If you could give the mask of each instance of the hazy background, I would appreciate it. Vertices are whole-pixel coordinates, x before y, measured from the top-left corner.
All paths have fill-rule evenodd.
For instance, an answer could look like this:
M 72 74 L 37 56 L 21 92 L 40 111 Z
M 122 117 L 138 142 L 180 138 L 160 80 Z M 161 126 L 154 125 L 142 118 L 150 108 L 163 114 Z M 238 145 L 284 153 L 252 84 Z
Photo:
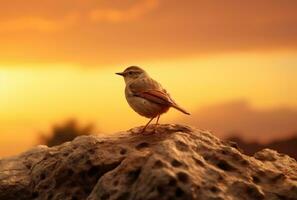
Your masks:
M 263 143 L 295 137 L 297 131 L 297 1 L 293 0 L 224 0 L 191 0 L 185 1 L 169 0 L 28 0 L 1 0 L 0 17 L 0 157 L 15 154 L 39 143 L 40 133 L 49 132 L 52 124 L 59 123 L 73 117 L 83 124 L 93 123 L 96 127 L 96 133 L 111 133 L 128 129 L 146 123 L 147 119 L 140 117 L 129 108 L 124 96 L 124 83 L 121 77 L 117 77 L 114 73 L 124 70 L 128 65 L 138 65 L 144 68 L 168 90 L 178 103 L 191 112 L 192 116 L 185 116 L 173 110 L 161 118 L 161 123 L 184 123 L 212 131 L 222 139 L 234 135 L 246 141 L 254 141 Z

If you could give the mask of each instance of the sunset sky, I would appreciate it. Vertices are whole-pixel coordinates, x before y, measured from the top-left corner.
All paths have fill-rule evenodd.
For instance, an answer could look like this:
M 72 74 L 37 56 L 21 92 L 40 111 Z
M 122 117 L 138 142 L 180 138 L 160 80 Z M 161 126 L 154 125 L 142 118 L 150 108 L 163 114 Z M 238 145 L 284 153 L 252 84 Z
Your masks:
M 1 0 L 0 11 L 0 157 L 18 153 L 38 143 L 39 132 L 46 132 L 53 123 L 60 123 L 70 118 L 75 118 L 84 123 L 92 122 L 96 124 L 98 133 L 113 133 L 144 124 L 148 120 L 139 116 L 130 109 L 124 97 L 124 80 L 114 74 L 131 65 L 141 66 L 167 89 L 177 102 L 191 112 L 192 116 L 185 116 L 173 110 L 161 118 L 162 123 L 182 122 L 203 129 L 212 130 L 218 137 L 225 137 L 233 131 L 248 140 L 268 141 L 279 138 L 287 137 L 297 131 L 297 0 L 251 0 L 247 1 L 235 0 L 190 0 L 186 1 L 168 0 Z

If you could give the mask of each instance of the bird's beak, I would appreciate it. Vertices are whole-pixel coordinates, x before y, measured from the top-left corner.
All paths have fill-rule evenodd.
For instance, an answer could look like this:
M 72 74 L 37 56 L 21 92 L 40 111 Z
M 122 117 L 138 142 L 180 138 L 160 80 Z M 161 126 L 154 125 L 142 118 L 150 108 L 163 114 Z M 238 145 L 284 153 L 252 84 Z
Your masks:
M 124 73 L 122 72 L 118 73 L 114 73 L 121 76 L 124 76 Z

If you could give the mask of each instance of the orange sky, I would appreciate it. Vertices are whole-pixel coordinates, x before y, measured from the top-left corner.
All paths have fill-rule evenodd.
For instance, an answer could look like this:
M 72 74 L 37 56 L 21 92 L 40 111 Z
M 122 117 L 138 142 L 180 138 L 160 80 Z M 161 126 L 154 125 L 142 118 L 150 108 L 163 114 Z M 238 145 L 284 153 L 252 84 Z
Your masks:
M 297 46 L 297 1 L 291 0 L 251 0 L 247 1 L 237 0 L 220 1 L 216 0 L 188 0 L 187 3 L 177 0 L 45 0 L 41 1 L 35 0 L 1 0 L 0 15 L 0 61 L 4 63 L 18 63 L 63 62 L 79 63 L 85 66 L 91 65 L 99 66 L 108 65 L 112 63 L 117 65 L 126 62 L 138 63 L 138 61 L 165 58 L 186 57 L 199 54 L 259 50 L 266 51 L 275 50 L 295 50 Z
M 124 81 L 113 74 L 130 65 L 139 65 L 144 67 L 151 75 L 162 83 L 179 103 L 194 114 L 190 117 L 184 117 L 174 110 L 160 120 L 164 122 L 184 122 L 201 128 L 213 130 L 220 136 L 224 136 L 229 131 L 237 131 L 242 127 L 245 138 L 250 139 L 268 140 L 274 138 L 279 138 L 280 134 L 287 135 L 296 130 L 297 86 L 297 1 L 287 0 L 240 1 L 236 0 L 219 1 L 211 0 L 191 0 L 186 3 L 175 0 L 61 0 L 46 0 L 42 1 L 32 0 L 2 0 L 0 10 L 0 151 L 0 155 L 10 155 L 21 151 L 35 144 L 39 132 L 47 130 L 51 124 L 74 116 L 83 122 L 95 122 L 100 132 L 112 132 L 130 128 L 145 123 L 146 119 L 140 117 L 129 108 L 124 97 Z M 234 119 L 242 119 L 243 126 L 233 124 Z M 231 113 L 249 114 L 251 118 L 241 117 Z M 230 114 L 225 124 L 224 118 L 226 113 Z M 286 110 L 279 114 L 276 110 Z

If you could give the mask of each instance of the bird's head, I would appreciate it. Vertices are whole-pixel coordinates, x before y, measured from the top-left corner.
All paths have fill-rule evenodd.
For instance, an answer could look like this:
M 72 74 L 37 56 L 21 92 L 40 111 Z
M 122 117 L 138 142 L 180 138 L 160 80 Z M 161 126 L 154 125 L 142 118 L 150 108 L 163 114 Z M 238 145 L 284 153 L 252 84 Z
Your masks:
M 139 67 L 135 66 L 131 66 L 127 68 L 122 72 L 118 73 L 115 74 L 125 77 L 124 78 L 126 83 L 127 83 L 134 80 L 147 75 L 147 74 L 144 70 Z

